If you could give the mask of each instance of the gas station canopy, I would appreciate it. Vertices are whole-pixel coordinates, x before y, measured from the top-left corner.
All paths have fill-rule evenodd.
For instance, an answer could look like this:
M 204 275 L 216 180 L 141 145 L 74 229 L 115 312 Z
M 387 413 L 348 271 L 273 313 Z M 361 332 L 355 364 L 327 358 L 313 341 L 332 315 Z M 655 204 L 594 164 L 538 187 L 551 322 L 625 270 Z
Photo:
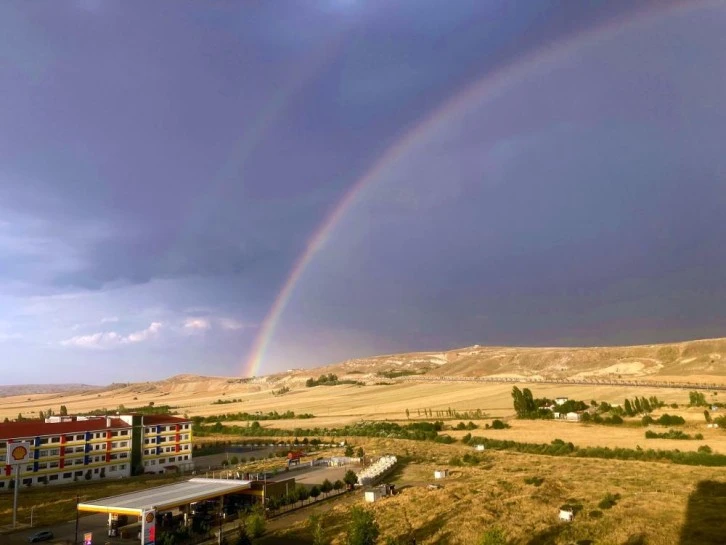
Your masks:
M 152 509 L 159 511 L 169 510 L 180 506 L 221 496 L 240 492 L 251 488 L 251 481 L 198 478 L 194 478 L 188 481 L 173 484 L 105 498 L 78 504 L 78 511 L 141 516 L 144 511 Z

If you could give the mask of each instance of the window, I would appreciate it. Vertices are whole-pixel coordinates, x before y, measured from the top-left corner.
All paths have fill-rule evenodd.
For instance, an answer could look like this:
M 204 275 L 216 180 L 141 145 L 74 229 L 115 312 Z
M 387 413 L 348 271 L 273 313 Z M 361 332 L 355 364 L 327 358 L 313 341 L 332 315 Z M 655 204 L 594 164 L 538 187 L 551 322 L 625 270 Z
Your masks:
M 66 472 L 64 473 L 63 474 L 63 478 L 66 479 L 73 477 L 71 472 Z
M 98 474 L 99 472 L 99 468 L 95 468 L 94 471 L 95 474 Z
M 48 468 L 48 464 L 45 462 L 41 462 L 40 464 L 39 462 L 38 468 L 39 470 L 43 470 Z
M 66 437 L 65 435 L 65 440 L 68 442 L 74 441 L 74 436 L 72 435 L 67 435 Z
M 123 436 L 128 436 L 128 431 L 126 430 L 124 430 L 120 432 L 120 435 Z
M 128 441 L 122 441 L 124 442 L 120 442 L 119 446 L 120 448 L 124 448 L 128 447 Z
M 52 481 L 58 480 L 59 476 L 56 474 L 49 476 L 49 480 Z
M 78 441 L 85 440 L 85 436 L 82 434 L 78 434 L 80 435 L 76 435 L 76 440 Z
M 22 480 L 22 484 L 28 486 L 32 484 L 32 478 L 26 478 Z
M 119 466 L 119 470 L 123 471 L 124 470 L 126 469 L 126 465 L 124 464 L 123 464 Z
M 0 448 L 6 448 L 7 446 L 7 442 L 5 441 L 0 441 Z
M 48 456 L 48 450 L 40 450 L 39 453 L 39 457 L 44 457 Z
M 0 462 L 5 462 L 6 460 L 6 454 L 0 454 Z
M 112 465 L 111 467 L 110 465 L 109 471 L 115 471 L 117 470 L 117 466 L 116 465 Z
M 57 461 L 52 461 L 50 462 L 49 463 L 49 468 L 58 468 L 59 466 L 59 462 Z
M 5 483 L 4 481 L 0 481 L 0 488 L 4 488 L 5 487 Z
M 40 443 L 41 445 L 46 444 L 48 444 L 49 440 L 48 438 L 42 438 L 40 441 Z
M 119 458 L 128 458 L 128 454 L 127 452 L 123 452 L 119 454 Z
M 60 453 L 59 449 L 52 449 L 49 451 L 49 455 L 52 456 L 58 456 Z
M 159 464 L 162 464 L 166 462 L 166 459 L 165 458 L 161 458 L 160 460 L 159 458 Z
M 60 441 L 60 437 L 54 437 L 49 441 L 52 443 L 59 443 Z
M 119 433 L 118 431 L 113 431 L 111 434 L 112 437 L 118 437 Z
M 170 457 L 169 460 L 170 463 L 175 461 L 175 457 Z

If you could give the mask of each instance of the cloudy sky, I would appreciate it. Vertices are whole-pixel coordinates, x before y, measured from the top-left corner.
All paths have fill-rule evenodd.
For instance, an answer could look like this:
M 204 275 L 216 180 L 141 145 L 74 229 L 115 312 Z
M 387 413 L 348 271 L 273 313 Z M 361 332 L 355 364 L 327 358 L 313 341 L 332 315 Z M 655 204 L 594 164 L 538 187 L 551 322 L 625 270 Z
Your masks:
M 13 0 L 0 3 L 0 366 L 3 383 L 141 381 L 182 373 L 237 375 L 308 366 L 385 352 L 442 349 L 474 344 L 562 345 L 644 343 L 723 335 L 726 330 L 726 150 L 726 8 L 722 2 L 573 2 L 328 0 L 252 2 Z

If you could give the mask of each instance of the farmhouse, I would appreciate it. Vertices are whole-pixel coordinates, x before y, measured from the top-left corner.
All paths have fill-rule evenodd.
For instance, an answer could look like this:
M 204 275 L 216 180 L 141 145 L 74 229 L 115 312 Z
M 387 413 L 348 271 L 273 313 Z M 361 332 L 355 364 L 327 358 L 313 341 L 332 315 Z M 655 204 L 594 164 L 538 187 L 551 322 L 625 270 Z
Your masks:
M 559 419 L 576 422 L 581 420 L 581 414 L 576 412 L 570 412 L 566 413 L 554 412 L 554 418 Z
M 449 475 L 449 470 L 447 469 L 439 469 L 434 471 L 434 478 L 437 479 L 443 479 L 448 477 Z

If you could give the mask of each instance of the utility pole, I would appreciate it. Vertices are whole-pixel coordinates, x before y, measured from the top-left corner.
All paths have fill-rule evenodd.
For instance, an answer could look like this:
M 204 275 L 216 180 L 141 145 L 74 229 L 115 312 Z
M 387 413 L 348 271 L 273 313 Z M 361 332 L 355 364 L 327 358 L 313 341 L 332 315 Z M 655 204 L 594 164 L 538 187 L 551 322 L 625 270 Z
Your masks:
M 74 545 L 77 545 L 78 543 L 79 520 L 78 509 L 79 500 L 80 500 L 79 496 L 77 494 L 76 499 L 76 510 L 75 531 L 75 536 Z
M 21 468 L 20 464 L 16 464 L 16 469 L 15 482 L 14 493 L 13 516 L 13 528 L 16 528 L 17 518 L 17 512 L 18 496 L 20 484 L 20 476 Z

